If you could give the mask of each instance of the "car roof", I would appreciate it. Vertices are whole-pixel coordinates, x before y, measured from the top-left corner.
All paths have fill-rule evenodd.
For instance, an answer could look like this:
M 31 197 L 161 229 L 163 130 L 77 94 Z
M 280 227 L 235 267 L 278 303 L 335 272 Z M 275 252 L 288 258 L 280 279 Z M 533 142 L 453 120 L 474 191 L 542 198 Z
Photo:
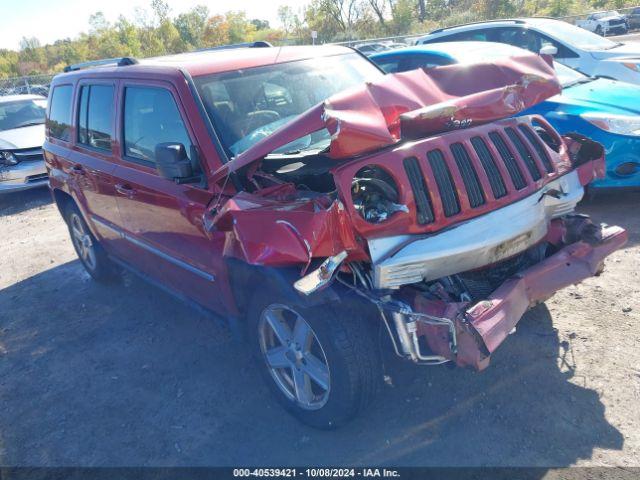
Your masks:
M 369 57 L 374 60 L 381 60 L 388 57 L 426 53 L 433 54 L 458 61 L 465 61 L 473 57 L 479 53 L 493 52 L 500 51 L 499 55 L 503 55 L 508 56 L 527 52 L 517 47 L 502 43 L 481 41 L 457 41 L 455 42 L 437 42 L 418 45 L 379 53 Z
M 10 95 L 0 96 L 0 104 L 5 103 L 22 100 L 47 100 L 44 96 L 33 94 L 16 94 L 14 95 Z
M 519 18 L 501 19 L 463 24 L 449 27 L 445 27 L 434 30 L 424 37 L 428 37 L 432 35 L 448 34 L 491 27 L 510 26 L 516 24 L 538 26 L 543 26 L 552 24 L 562 20 L 544 17 L 529 17 L 525 18 Z
M 203 50 L 185 53 L 142 59 L 133 65 L 121 66 L 102 66 L 71 71 L 56 76 L 56 83 L 75 77 L 94 76 L 121 76 L 138 75 L 146 73 L 160 74 L 174 74 L 179 70 L 185 70 L 192 76 L 197 76 L 237 70 L 293 61 L 309 59 L 318 57 L 354 53 L 351 48 L 335 45 L 326 46 L 294 46 L 251 48 L 246 47 Z

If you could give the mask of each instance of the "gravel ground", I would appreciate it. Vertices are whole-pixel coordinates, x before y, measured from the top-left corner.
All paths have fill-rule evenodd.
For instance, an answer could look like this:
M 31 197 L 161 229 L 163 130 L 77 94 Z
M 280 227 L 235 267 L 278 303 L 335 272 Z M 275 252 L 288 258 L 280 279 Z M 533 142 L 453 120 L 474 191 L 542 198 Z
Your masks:
M 371 408 L 343 429 L 333 432 L 315 431 L 296 422 L 270 398 L 242 345 L 232 340 L 226 328 L 136 278 L 126 276 L 122 283 L 108 288 L 90 280 L 76 259 L 64 225 L 46 191 L 31 191 L 0 198 L 0 234 L 3 254 L 0 263 L 0 465 L 56 466 L 285 465 L 558 466 L 640 466 L 640 277 L 640 194 L 602 196 L 580 208 L 600 220 L 628 228 L 631 243 L 608 259 L 605 274 L 563 291 L 525 316 L 517 330 L 494 355 L 492 367 L 481 373 L 445 367 L 416 367 L 395 360 L 388 366 L 395 386 L 386 388 Z

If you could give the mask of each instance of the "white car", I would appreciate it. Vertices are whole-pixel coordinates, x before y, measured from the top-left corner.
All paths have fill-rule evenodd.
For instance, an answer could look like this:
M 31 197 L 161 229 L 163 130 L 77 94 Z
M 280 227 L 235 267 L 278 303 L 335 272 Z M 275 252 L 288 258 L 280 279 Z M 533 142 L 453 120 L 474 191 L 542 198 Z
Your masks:
M 12 95 L 0 97 L 0 194 L 48 185 L 48 177 L 43 159 L 42 146 L 45 137 L 44 128 L 46 104 L 47 100 L 43 97 L 38 95 Z
M 591 14 L 584 20 L 578 20 L 576 23 L 577 26 L 595 33 L 599 35 L 616 34 L 625 34 L 628 30 L 628 25 L 625 17 L 620 14 L 616 11 L 610 11 Z
M 543 18 L 526 18 L 521 19 L 489 21 L 438 29 L 418 39 L 417 44 L 453 41 L 490 41 L 509 44 L 535 52 L 553 54 L 556 60 L 589 76 L 610 78 L 640 85 L 640 43 L 620 43 L 602 37 L 571 24 L 558 20 Z

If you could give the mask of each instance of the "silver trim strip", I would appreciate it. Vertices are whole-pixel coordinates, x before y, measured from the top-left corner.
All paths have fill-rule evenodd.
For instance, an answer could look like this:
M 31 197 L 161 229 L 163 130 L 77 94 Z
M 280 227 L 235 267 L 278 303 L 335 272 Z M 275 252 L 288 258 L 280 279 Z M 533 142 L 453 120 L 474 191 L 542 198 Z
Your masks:
M 516 202 L 459 224 L 450 229 L 435 233 L 429 236 L 405 235 L 372 239 L 368 241 L 373 263 L 373 279 L 375 288 L 396 288 L 408 284 L 432 280 L 486 266 L 521 252 L 532 246 L 546 236 L 550 219 L 570 213 L 583 196 L 584 192 L 576 170 L 552 181 L 536 192 Z
M 186 270 L 208 281 L 213 282 L 215 281 L 215 275 L 211 274 L 160 250 L 139 239 L 135 238 L 110 224 L 92 215 L 91 219 L 96 223 L 113 232 L 121 238 L 126 240 L 141 248 L 154 254 L 173 264 Z

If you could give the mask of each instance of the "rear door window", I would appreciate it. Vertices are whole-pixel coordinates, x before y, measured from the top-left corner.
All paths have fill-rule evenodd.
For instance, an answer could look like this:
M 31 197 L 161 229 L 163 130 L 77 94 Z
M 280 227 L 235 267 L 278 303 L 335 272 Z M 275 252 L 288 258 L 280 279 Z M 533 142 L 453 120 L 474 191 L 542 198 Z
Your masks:
M 114 94 L 114 87 L 110 85 L 84 85 L 81 90 L 80 101 L 80 106 L 78 116 L 78 142 L 89 146 L 95 148 L 108 151 L 111 150 L 112 130 L 112 118 Z
M 126 157 L 141 160 L 147 162 L 155 163 L 155 148 L 160 143 L 181 143 L 190 157 L 192 143 L 175 101 L 169 90 L 157 87 L 125 87 L 123 128 L 124 142 L 124 153 Z
M 564 45 L 536 31 L 521 27 L 504 28 L 496 29 L 494 34 L 495 41 L 508 44 L 528 50 L 534 53 L 539 53 L 542 48 L 548 46 L 553 46 L 557 48 L 558 52 L 555 58 L 578 58 L 577 54 Z
M 473 30 L 456 33 L 448 36 L 435 39 L 431 42 L 446 41 L 490 41 L 489 35 L 490 29 L 476 29 L 478 30 Z
M 505 28 L 497 29 L 495 33 L 495 40 L 500 43 L 504 43 L 527 50 L 537 53 L 540 49 L 539 44 L 539 40 L 533 32 L 527 29 L 519 27 L 514 27 L 512 28 Z
M 51 97 L 51 105 L 48 119 L 47 120 L 47 129 L 51 137 L 70 142 L 71 138 L 72 97 L 74 88 L 70 85 L 62 85 L 54 88 Z

